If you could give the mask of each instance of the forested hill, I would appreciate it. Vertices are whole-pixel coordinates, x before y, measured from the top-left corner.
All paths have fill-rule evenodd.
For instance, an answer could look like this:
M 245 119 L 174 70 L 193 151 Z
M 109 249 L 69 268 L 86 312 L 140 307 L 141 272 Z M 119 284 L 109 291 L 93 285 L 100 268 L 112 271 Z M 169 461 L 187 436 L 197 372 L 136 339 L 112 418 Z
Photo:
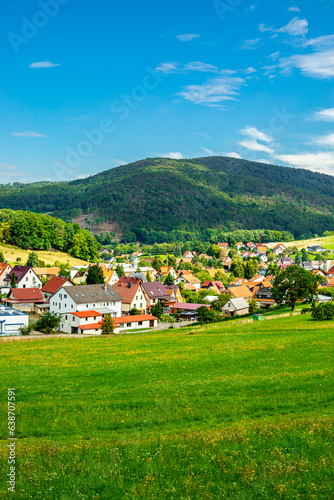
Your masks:
M 51 213 L 68 221 L 72 217 L 92 213 L 104 221 L 117 223 L 122 231 L 134 231 L 139 239 L 144 240 L 148 231 L 158 231 L 168 233 L 175 230 L 202 231 L 207 228 L 219 229 L 228 231 L 236 229 L 273 229 L 289 231 L 296 237 L 310 236 L 334 229 L 334 177 L 305 170 L 263 164 L 239 159 L 220 157 L 210 157 L 187 160 L 148 159 L 111 169 L 85 179 L 70 182 L 4 185 L 0 186 L 0 208 L 20 209 Z
M 83 229 L 77 224 L 67 223 L 55 217 L 18 210 L 4 209 L 0 211 L 0 242 L 16 246 L 23 249 L 46 250 L 52 249 L 68 253 L 74 257 L 85 260 L 96 261 L 98 255 L 99 245 L 96 239 L 87 231 Z

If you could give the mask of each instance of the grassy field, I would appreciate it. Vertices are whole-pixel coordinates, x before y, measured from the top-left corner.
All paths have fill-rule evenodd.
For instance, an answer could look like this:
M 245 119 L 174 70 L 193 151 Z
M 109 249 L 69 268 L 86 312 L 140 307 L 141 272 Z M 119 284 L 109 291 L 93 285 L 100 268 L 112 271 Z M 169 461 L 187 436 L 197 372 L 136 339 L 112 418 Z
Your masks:
M 49 251 L 36 251 L 37 255 L 40 260 L 45 262 L 46 265 L 51 264 L 49 265 L 53 266 L 56 260 L 62 263 L 67 263 L 68 261 L 70 265 L 83 265 L 88 263 L 84 261 L 72 257 L 66 253 L 55 251 L 47 252 Z M 29 254 L 32 250 L 24 250 L 17 247 L 3 244 L 0 244 L 0 251 L 2 251 L 6 260 L 13 266 L 16 262 L 16 258 L 21 258 L 20 264 L 25 265 L 28 259 Z
M 53 339 L 0 343 L 1 391 L 1 464 L 0 497 L 37 500 L 108 499 L 139 499 L 180 500 L 233 498 L 238 499 L 334 499 L 333 388 L 333 322 L 318 324 L 307 315 L 242 325 L 225 323 L 204 327 L 137 334 L 107 338 Z M 6 493 L 7 449 L 6 403 L 8 387 L 15 387 L 17 398 L 17 485 L 15 494 Z
M 334 249 L 334 236 L 330 236 L 326 237 L 322 237 L 305 240 L 297 240 L 290 242 L 286 242 L 283 244 L 287 247 L 295 246 L 299 249 L 305 248 L 309 246 L 319 245 L 322 246 L 327 249 L 330 250 Z M 273 248 L 278 243 L 272 243 L 267 245 L 269 248 Z

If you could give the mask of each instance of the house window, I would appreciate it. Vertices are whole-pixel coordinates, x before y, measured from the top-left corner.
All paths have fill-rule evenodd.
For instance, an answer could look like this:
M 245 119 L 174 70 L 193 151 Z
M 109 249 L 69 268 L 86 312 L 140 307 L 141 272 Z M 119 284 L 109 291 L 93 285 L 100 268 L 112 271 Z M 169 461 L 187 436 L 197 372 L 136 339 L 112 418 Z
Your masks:
M 27 276 L 26 281 L 28 281 L 28 277 Z
M 67 299 L 67 294 L 64 294 L 64 299 Z
M 144 307 L 143 306 L 142 302 L 141 304 L 140 302 L 140 308 Z
M 74 315 L 72 321 L 75 321 L 75 318 Z
M 60 294 L 60 300 L 62 300 L 62 294 Z
M 139 321 L 138 324 L 140 326 L 144 323 L 141 321 Z
M 94 309 L 96 306 L 94 303 L 93 305 Z
M 88 304 L 86 304 L 86 308 L 88 308 Z
M 71 305 L 71 309 L 73 309 L 73 305 Z
M 67 320 L 67 315 L 65 315 L 65 319 Z
M 127 323 L 127 327 L 131 327 L 131 323 Z

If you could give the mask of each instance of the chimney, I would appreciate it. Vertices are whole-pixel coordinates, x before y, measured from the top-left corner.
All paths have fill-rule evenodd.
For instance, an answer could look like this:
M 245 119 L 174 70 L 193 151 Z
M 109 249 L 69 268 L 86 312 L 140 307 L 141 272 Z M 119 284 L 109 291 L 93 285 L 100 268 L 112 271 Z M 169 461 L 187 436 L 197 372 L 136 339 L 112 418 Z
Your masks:
M 130 280 L 128 287 L 131 288 L 132 286 L 132 282 Z
M 104 283 L 104 290 L 106 293 L 107 289 L 107 283 Z

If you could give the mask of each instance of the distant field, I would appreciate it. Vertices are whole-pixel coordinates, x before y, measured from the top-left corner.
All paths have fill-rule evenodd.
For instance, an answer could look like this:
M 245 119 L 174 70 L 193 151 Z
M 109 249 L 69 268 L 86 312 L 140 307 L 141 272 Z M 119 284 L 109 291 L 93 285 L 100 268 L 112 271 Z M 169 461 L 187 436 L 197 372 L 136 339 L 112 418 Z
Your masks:
M 225 323 L 207 327 L 136 334 L 107 338 L 53 339 L 0 343 L 1 389 L 1 464 L 0 497 L 31 500 L 113 499 L 205 500 L 226 498 L 247 499 L 334 499 L 333 460 L 334 456 L 333 423 L 334 419 L 333 388 L 333 322 L 321 324 L 311 321 L 310 314 L 244 325 Z M 7 449 L 6 407 L 7 387 L 15 387 L 17 396 L 17 435 L 18 481 L 15 495 L 6 493 Z
M 297 246 L 298 249 L 305 248 L 308 246 L 313 246 L 318 244 L 319 245 L 330 250 L 330 249 L 334 249 L 334 236 L 328 236 L 330 237 L 326 237 L 304 240 L 298 240 L 290 242 L 285 242 L 284 244 L 286 247 Z M 272 243 L 267 245 L 269 248 L 273 248 L 278 243 Z
M 59 252 L 55 251 L 50 252 L 46 251 L 36 251 L 39 259 L 43 261 L 47 264 L 53 265 L 56 260 L 62 263 L 67 263 L 68 261 L 70 265 L 82 265 L 88 263 L 84 261 L 79 259 L 73 258 L 66 253 Z M 0 244 L 0 249 L 4 254 L 5 258 L 11 265 L 15 264 L 18 257 L 21 258 L 20 264 L 26 264 L 29 254 L 32 250 L 24 250 L 11 245 Z

